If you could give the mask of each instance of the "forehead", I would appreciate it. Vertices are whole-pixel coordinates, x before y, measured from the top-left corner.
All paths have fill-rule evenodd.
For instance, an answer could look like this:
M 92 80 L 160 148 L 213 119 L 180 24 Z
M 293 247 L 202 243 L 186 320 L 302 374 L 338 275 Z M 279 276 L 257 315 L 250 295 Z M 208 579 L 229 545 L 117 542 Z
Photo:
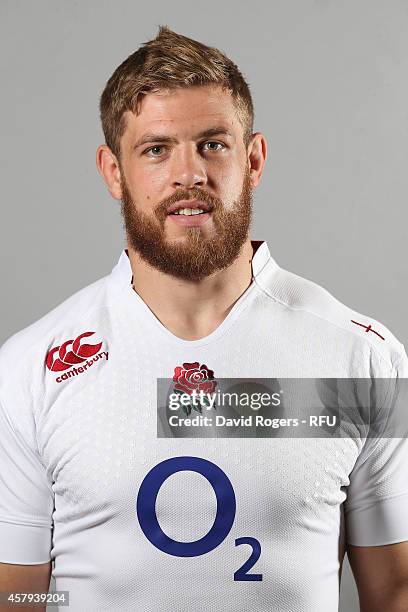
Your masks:
M 141 101 L 138 116 L 130 111 L 125 112 L 126 122 L 126 127 L 123 137 L 124 141 L 142 136 L 144 132 L 160 131 L 181 137 L 187 137 L 198 130 L 205 129 L 214 125 L 222 125 L 237 136 L 243 132 L 231 94 L 219 86 L 207 85 L 166 90 L 144 95 Z

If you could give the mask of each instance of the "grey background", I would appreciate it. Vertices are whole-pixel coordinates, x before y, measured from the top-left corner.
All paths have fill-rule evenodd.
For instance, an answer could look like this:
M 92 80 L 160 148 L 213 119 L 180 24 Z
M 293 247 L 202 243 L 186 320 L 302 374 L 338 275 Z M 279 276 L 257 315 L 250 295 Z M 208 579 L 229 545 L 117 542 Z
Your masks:
M 45 0 L 0 0 L 1 136 L 0 160 L 2 195 L 0 234 L 1 298 L 0 342 L 40 317 L 75 291 L 111 271 L 124 245 L 118 204 L 110 198 L 95 167 L 95 148 L 103 141 L 98 116 L 98 98 L 107 79 L 119 63 L 144 42 L 155 36 L 161 24 L 223 50 L 237 63 L 249 82 L 255 103 L 255 130 L 264 132 L 269 145 L 267 165 L 262 182 L 255 194 L 255 219 L 252 238 L 267 240 L 273 256 L 281 266 L 320 283 L 346 304 L 386 324 L 403 343 L 408 343 L 406 313 L 407 241 L 408 63 L 408 3 L 404 0 L 297 1 L 203 2 L 179 1 L 165 2 Z M 351 612 L 358 610 L 353 582 L 346 565 L 341 610 Z

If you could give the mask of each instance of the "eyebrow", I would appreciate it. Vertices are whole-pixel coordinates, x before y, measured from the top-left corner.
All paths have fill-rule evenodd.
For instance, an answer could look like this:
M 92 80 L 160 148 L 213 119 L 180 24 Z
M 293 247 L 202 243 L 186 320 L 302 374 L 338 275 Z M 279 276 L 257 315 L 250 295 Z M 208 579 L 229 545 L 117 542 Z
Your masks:
M 134 150 L 145 144 L 150 143 L 159 142 L 164 143 L 177 144 L 178 140 L 174 137 L 162 134 L 150 132 L 146 132 L 141 138 L 137 140 L 133 147 Z M 222 134 L 233 138 L 232 133 L 223 126 L 216 126 L 200 132 L 195 137 L 196 140 L 203 138 L 207 138 Z

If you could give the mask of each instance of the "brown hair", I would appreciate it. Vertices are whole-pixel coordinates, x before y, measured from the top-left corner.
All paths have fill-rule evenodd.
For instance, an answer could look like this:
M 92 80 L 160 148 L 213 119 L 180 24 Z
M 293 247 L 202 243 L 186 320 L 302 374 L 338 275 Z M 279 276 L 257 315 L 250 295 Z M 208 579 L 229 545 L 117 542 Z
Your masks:
M 120 161 L 120 140 L 126 128 L 124 113 L 129 110 L 138 115 L 141 99 L 146 93 L 198 85 L 217 84 L 231 93 L 244 134 L 244 145 L 248 146 L 253 129 L 254 112 L 251 94 L 247 83 L 236 65 L 221 51 L 179 34 L 164 26 L 159 26 L 159 32 L 155 39 L 147 42 L 131 55 L 117 68 L 108 81 L 100 98 L 100 115 L 106 143 Z

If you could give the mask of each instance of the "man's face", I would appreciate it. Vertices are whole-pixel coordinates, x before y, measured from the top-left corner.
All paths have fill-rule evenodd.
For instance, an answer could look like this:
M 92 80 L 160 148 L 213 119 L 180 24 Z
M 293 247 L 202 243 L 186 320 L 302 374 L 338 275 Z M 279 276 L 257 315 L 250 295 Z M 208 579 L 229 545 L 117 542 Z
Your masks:
M 247 238 L 251 220 L 252 190 L 247 154 L 243 141 L 243 131 L 230 95 L 219 87 L 209 86 L 197 86 L 155 94 L 149 93 L 143 98 L 139 116 L 127 111 L 127 127 L 121 141 L 121 168 L 122 212 L 129 245 L 147 262 L 160 271 L 185 280 L 201 280 L 207 276 L 230 265 L 236 258 Z M 175 208 L 201 208 L 205 213 L 188 215 L 170 213 Z M 203 134 L 215 128 L 218 132 Z

